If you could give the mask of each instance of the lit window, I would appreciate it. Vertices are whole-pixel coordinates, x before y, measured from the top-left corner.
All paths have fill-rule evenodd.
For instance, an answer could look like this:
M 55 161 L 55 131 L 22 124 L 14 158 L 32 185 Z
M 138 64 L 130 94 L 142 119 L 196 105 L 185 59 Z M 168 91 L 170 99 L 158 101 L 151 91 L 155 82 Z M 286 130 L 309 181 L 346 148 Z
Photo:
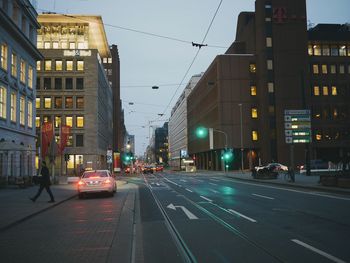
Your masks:
M 6 110 L 7 100 L 7 91 L 5 87 L 0 87 L 0 118 L 2 118 L 6 119 L 7 115 L 6 117 L 6 112 L 7 108 Z
M 68 71 L 72 71 L 73 69 L 73 61 L 71 60 L 67 60 L 66 63 L 66 70 Z
M 37 44 L 37 48 L 39 49 L 43 49 L 43 45 L 42 41 L 38 41 Z
M 26 64 L 24 60 L 22 58 L 20 61 L 20 81 L 23 83 L 25 83 L 25 72 Z
M 16 122 L 16 111 L 17 99 L 17 95 L 15 93 L 11 93 L 11 106 L 10 110 L 11 120 L 12 122 Z
M 323 92 L 323 94 L 324 96 L 328 96 L 329 94 L 328 90 L 328 86 L 323 86 L 323 90 L 322 88 Z
M 46 123 L 51 121 L 51 116 L 43 116 L 43 122 Z
M 75 42 L 70 42 L 69 45 L 69 49 L 75 49 L 76 47 L 76 46 Z
M 83 128 L 84 126 L 84 117 L 82 116 L 77 116 L 76 119 L 76 127 L 79 128 Z
M 83 71 L 84 69 L 84 61 L 80 60 L 78 60 L 77 63 L 77 70 L 79 71 Z
M 254 130 L 252 132 L 252 140 L 254 141 L 258 141 L 258 131 Z
M 50 109 L 51 107 L 51 98 L 49 97 L 45 97 L 44 100 L 44 108 L 46 109 Z
M 61 125 L 61 116 L 55 116 L 55 124 L 54 122 L 55 128 L 59 128 Z
M 1 47 L 1 67 L 5 70 L 7 70 L 8 65 L 7 67 L 8 53 L 8 48 L 6 44 L 2 44 Z
M 65 121 L 65 122 L 67 126 L 73 127 L 73 117 L 71 116 L 66 116 Z
M 315 134 L 315 138 L 317 141 L 321 141 L 322 139 L 322 135 L 320 131 L 317 131 Z
M 58 71 L 62 71 L 63 67 L 62 64 L 62 60 L 56 60 L 55 63 L 55 70 Z
M 78 49 L 87 49 L 87 43 L 85 42 L 78 42 Z
M 56 42 L 51 43 L 53 44 L 53 49 L 58 49 L 59 48 L 59 44 L 60 43 Z
M 68 47 L 68 46 L 67 42 L 63 41 L 62 43 L 61 41 L 61 45 L 62 49 L 67 49 Z
M 253 107 L 251 110 L 251 117 L 254 118 L 258 118 L 258 112 L 257 108 Z
M 112 58 L 108 58 L 108 63 L 111 64 L 112 64 Z
M 332 45 L 331 48 L 331 56 L 338 56 L 339 55 L 338 50 L 339 52 L 338 47 L 339 46 L 333 45 Z
M 73 146 L 73 137 L 74 136 L 70 135 L 69 134 L 67 142 L 67 146 L 69 147 Z M 72 159 L 72 157 L 74 156 L 70 155 Z M 73 167 L 74 169 L 74 166 Z
M 342 63 L 340 66 L 339 64 L 339 72 L 340 74 L 344 74 L 345 72 L 345 67 Z
M 313 64 L 313 74 L 319 74 L 319 65 L 317 64 Z
M 33 103 L 30 101 L 28 101 L 28 106 L 27 104 L 28 110 L 27 109 L 28 113 L 28 116 L 27 114 L 28 119 L 27 121 L 29 129 L 30 128 L 32 128 L 33 120 Z
M 256 64 L 250 64 L 249 68 L 251 73 L 256 73 Z
M 324 64 L 322 66 L 322 74 L 327 74 L 328 72 L 327 66 L 328 65 Z
M 12 53 L 11 58 L 11 72 L 12 76 L 17 77 L 17 55 L 14 53 Z
M 274 83 L 270 82 L 268 84 L 268 92 L 270 93 L 274 93 Z
M 267 60 L 267 68 L 268 70 L 272 70 L 273 68 L 273 61 L 271 60 Z
M 40 109 L 41 105 L 41 102 L 40 97 L 37 97 L 36 100 L 36 109 Z
M 257 90 L 256 86 L 251 86 L 250 88 L 250 92 L 251 96 L 256 96 L 257 94 Z
M 65 100 L 65 108 L 73 108 L 73 97 L 66 97 Z
M 50 49 L 50 42 L 44 42 L 44 49 Z
M 331 94 L 334 96 L 338 95 L 337 94 L 337 87 L 336 86 L 332 86 L 331 89 Z
M 341 45 L 339 48 L 339 56 L 346 56 L 346 46 L 345 45 Z
M 45 71 L 50 71 L 52 68 L 52 64 L 51 60 L 45 60 L 45 69 L 44 67 Z
M 25 98 L 21 96 L 20 99 L 20 123 L 21 125 L 25 125 Z
M 314 86 L 313 89 L 314 96 L 319 96 L 320 94 L 320 90 L 319 86 Z
M 336 65 L 330 65 L 330 73 L 332 74 L 336 74 Z
M 105 65 L 108 61 L 107 58 L 103 58 L 103 62 Z
M 36 117 L 35 123 L 36 127 L 36 128 L 40 128 L 40 123 L 41 125 L 40 121 L 40 117 Z
M 267 22 L 271 22 L 271 17 L 266 17 L 265 20 Z
M 322 45 L 322 55 L 325 56 L 330 56 L 330 50 L 329 45 Z
M 37 71 L 40 71 L 41 69 L 41 61 L 37 61 L 37 68 L 36 66 Z
M 313 55 L 313 46 L 309 44 L 308 47 L 308 55 L 311 56 Z
M 314 45 L 313 48 L 313 55 L 317 56 L 321 56 L 321 49 L 320 45 Z
M 34 75 L 33 72 L 33 67 L 29 65 L 28 68 L 28 87 L 31 89 L 33 89 L 33 79 Z

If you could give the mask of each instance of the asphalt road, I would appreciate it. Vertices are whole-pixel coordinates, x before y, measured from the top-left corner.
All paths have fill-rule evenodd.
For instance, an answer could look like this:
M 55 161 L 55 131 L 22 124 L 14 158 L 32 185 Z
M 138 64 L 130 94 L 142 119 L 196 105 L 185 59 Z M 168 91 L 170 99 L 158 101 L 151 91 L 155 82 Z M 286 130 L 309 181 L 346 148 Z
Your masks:
M 145 175 L 144 181 L 149 193 L 145 202 L 141 200 L 140 208 L 147 204 L 147 214 L 159 214 L 155 221 L 165 217 L 170 225 L 173 238 L 177 243 L 177 247 L 181 254 L 186 254 L 189 261 L 200 262 L 335 262 L 350 262 L 350 253 L 348 247 L 350 243 L 350 197 L 306 191 L 288 189 L 233 180 L 216 176 L 193 176 L 186 174 L 159 174 Z M 163 256 L 146 262 L 167 262 Z M 155 247 L 144 250 L 145 254 L 152 254 L 156 251 Z M 149 203 L 153 202 L 152 208 Z

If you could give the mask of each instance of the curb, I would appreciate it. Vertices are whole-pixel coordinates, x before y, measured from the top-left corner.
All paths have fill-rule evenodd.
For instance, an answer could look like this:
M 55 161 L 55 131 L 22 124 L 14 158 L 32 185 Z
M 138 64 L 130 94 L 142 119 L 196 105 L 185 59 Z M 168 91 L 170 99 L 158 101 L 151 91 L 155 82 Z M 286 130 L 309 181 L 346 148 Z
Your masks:
M 350 195 L 350 191 L 343 190 L 339 189 L 329 188 L 325 188 L 317 186 L 309 186 L 297 184 L 289 184 L 277 182 L 266 181 L 254 179 L 239 178 L 231 176 L 226 175 L 225 177 L 227 178 L 239 180 L 244 181 L 252 182 L 257 183 L 274 185 L 283 186 L 290 188 L 298 188 L 311 190 L 315 190 L 324 192 L 328 192 L 332 193 L 341 194 Z

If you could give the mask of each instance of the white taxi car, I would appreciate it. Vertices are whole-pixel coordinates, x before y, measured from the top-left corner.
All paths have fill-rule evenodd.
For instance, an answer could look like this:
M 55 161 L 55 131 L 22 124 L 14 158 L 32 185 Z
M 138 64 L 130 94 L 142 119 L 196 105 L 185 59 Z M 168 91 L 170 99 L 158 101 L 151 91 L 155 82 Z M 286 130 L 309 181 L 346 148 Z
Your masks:
M 86 194 L 91 193 L 98 193 L 102 192 L 109 193 L 112 197 L 117 190 L 117 186 L 116 181 L 112 175 L 111 174 L 109 170 L 93 170 L 89 171 L 85 171 L 80 179 L 77 184 L 78 195 L 80 199 L 81 198 Z

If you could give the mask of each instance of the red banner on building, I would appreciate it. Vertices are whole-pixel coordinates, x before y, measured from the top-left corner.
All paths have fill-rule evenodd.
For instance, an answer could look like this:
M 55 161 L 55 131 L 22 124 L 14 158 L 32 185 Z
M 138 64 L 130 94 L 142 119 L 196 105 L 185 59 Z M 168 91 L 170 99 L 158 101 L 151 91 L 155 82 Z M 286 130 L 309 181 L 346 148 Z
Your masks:
M 53 139 L 54 134 L 53 131 L 53 126 L 51 122 L 47 122 L 42 125 L 42 158 L 46 158 L 45 157 L 47 154 L 49 146 Z
M 62 127 L 61 125 L 60 138 L 59 153 L 62 154 L 64 150 L 67 145 L 67 144 L 69 137 L 71 129 L 71 127 L 69 126 L 63 125 Z
M 121 172 L 121 167 L 120 154 L 119 152 L 115 152 L 113 153 L 114 157 L 114 163 L 113 161 L 114 165 L 113 170 L 115 172 Z

